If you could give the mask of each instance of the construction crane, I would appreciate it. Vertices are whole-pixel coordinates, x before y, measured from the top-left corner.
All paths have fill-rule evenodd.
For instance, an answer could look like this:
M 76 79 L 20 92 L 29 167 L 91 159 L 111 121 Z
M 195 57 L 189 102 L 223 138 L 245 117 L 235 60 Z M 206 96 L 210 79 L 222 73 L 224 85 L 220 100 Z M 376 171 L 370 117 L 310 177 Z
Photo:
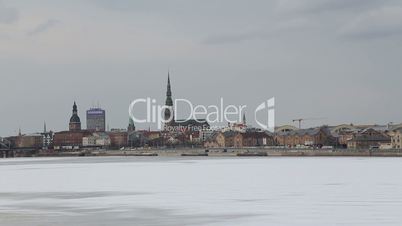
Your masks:
M 301 125 L 302 121 L 315 120 L 323 120 L 327 118 L 301 118 L 299 119 L 295 119 L 291 120 L 294 122 L 298 122 L 299 126 L 299 129 L 301 129 Z

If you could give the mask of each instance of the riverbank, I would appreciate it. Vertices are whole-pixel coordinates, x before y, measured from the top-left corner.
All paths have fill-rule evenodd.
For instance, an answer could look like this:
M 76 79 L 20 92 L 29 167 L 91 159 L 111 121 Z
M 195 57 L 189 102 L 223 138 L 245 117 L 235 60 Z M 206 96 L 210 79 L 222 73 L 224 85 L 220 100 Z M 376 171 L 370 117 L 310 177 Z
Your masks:
M 7 155 L 1 155 L 4 157 L 62 157 L 85 156 L 151 156 L 184 157 L 188 156 L 215 157 L 263 157 L 279 156 L 288 157 L 312 157 L 316 156 L 335 157 L 349 156 L 366 157 L 402 157 L 402 150 L 360 150 L 338 149 L 332 149 L 328 150 L 320 149 L 277 149 L 257 148 L 253 148 L 207 149 L 198 148 L 194 149 L 137 149 L 115 150 L 78 150 L 74 151 L 34 150 L 29 151 L 15 150 L 11 153 L 7 153 Z

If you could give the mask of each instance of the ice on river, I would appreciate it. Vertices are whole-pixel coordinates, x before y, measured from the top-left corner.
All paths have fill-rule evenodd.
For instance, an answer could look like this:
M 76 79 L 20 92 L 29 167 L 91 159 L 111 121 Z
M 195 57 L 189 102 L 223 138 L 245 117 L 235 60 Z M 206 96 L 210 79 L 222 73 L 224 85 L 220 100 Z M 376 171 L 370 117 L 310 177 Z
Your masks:
M 294 157 L 234 158 L 191 157 L 170 158 L 166 157 L 78 157 L 76 158 L 38 158 L 0 159 L 0 225 L 179 225 L 346 225 L 402 225 L 402 158 L 347 158 Z

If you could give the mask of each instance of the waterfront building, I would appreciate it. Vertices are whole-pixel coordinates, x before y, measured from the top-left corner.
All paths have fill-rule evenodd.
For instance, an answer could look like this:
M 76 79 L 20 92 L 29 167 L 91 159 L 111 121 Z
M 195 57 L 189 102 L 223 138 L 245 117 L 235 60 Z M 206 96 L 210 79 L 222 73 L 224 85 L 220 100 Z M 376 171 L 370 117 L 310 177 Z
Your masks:
M 204 147 L 207 148 L 220 148 L 225 147 L 225 137 L 222 131 L 217 131 L 213 133 L 212 136 L 207 139 L 204 143 Z
M 37 150 L 42 149 L 43 143 L 43 138 L 41 134 L 27 134 L 29 135 L 19 133 L 18 136 L 14 136 L 6 138 L 10 143 L 10 148 L 13 149 L 33 149 Z
M 128 132 L 125 130 L 116 129 L 112 129 L 112 130 L 107 132 L 107 134 L 110 138 L 110 146 L 113 148 L 120 148 L 128 146 Z
M 282 132 L 277 132 L 275 135 L 275 143 L 281 146 L 294 147 L 299 146 L 314 147 L 333 146 L 337 145 L 337 138 L 333 136 L 328 126 L 321 126 L 321 127 L 305 129 L 294 130 Z
M 394 130 L 392 135 L 391 140 L 392 148 L 397 149 L 402 149 L 402 128 L 401 128 Z
M 240 133 L 241 141 L 241 143 L 237 143 L 238 148 L 239 147 L 250 147 L 267 146 L 271 146 L 275 145 L 274 137 L 273 134 L 267 131 L 247 131 L 244 133 Z
M 164 145 L 164 139 L 161 132 L 159 131 L 152 131 L 148 130 L 143 132 L 143 136 L 145 140 L 144 139 L 144 144 L 149 147 L 160 147 Z
M 43 143 L 42 148 L 45 149 L 49 149 L 53 144 L 53 139 L 54 133 L 51 131 L 47 131 L 46 124 L 46 122 L 44 122 L 44 130 L 42 134 L 41 132 L 41 134 L 43 138 Z
M 216 131 L 210 129 L 208 130 L 204 130 L 200 131 L 200 134 L 199 135 L 202 142 L 205 142 L 206 141 L 213 136 Z
M 211 148 L 232 147 L 236 148 L 251 147 L 271 146 L 275 145 L 274 136 L 270 133 L 266 131 L 252 130 L 251 129 L 244 132 L 232 131 L 233 130 L 223 132 L 221 131 L 215 133 L 208 139 L 204 143 L 204 148 Z
M 331 134 L 335 137 L 337 138 L 338 147 L 343 148 L 347 148 L 348 142 L 353 139 L 353 138 L 360 130 L 352 124 L 343 124 L 337 126 L 331 127 Z
M 227 147 L 234 147 L 235 143 L 235 138 L 238 133 L 239 132 L 233 131 L 225 131 L 227 132 L 223 132 L 224 140 L 224 146 Z
M 89 136 L 87 137 L 83 137 L 82 144 L 83 147 L 95 147 L 96 145 L 96 139 L 98 139 L 94 136 Z
M 82 142 L 84 147 L 107 147 L 111 145 L 111 140 L 108 134 L 104 132 L 96 132 L 91 135 L 92 136 L 83 137 L 83 141 Z
M 386 149 L 395 148 L 396 144 L 394 146 L 392 139 L 399 128 L 402 128 L 402 124 L 396 124 L 390 123 L 386 125 L 376 125 L 378 124 L 370 125 L 362 125 L 344 124 L 333 127 L 331 129 L 332 134 L 337 137 L 339 146 L 345 148 L 359 148 L 354 146 L 360 146 L 360 148 L 368 148 L 371 146 L 380 148 L 381 149 Z M 391 137 L 390 141 L 385 135 Z M 379 141 L 375 141 L 375 139 L 382 139 Z M 370 142 L 372 144 L 365 145 Z M 373 131 L 370 136 L 370 131 Z
M 63 131 L 55 133 L 54 138 L 54 149 L 57 150 L 65 150 L 78 149 L 83 146 L 82 145 L 83 138 L 92 135 L 92 132 L 85 130 L 82 130 L 78 131 Z
M 104 132 L 106 128 L 106 115 L 105 110 L 104 110 L 100 108 L 92 108 L 86 111 L 86 116 L 87 130 L 93 131 L 97 131 Z
M 128 147 L 143 147 L 145 143 L 144 131 L 130 131 L 132 132 L 128 132 Z
M 361 131 L 354 135 L 352 139 L 348 141 L 348 148 L 353 149 L 360 149 L 375 148 L 379 148 L 383 145 L 387 145 L 391 143 L 391 138 L 386 132 L 374 129 L 375 128 L 369 128 Z

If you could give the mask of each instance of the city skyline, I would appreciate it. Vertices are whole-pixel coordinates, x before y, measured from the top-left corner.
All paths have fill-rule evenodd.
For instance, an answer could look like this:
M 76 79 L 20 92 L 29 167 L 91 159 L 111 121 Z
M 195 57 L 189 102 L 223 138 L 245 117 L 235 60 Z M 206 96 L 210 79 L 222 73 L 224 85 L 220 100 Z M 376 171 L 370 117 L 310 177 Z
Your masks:
M 255 105 L 273 96 L 277 99 L 277 125 L 289 124 L 297 126 L 292 120 L 299 118 L 326 118 L 325 120 L 306 122 L 304 128 L 322 124 L 336 125 L 344 123 L 367 124 L 384 124 L 402 121 L 400 114 L 402 107 L 397 104 L 397 97 L 401 97 L 402 69 L 399 60 L 402 55 L 402 5 L 399 1 L 325 0 L 304 0 L 297 2 L 282 0 L 244 2 L 240 1 L 200 2 L 193 1 L 183 2 L 179 1 L 150 3 L 146 1 L 80 1 L 62 2 L 44 1 L 40 4 L 2 0 L 0 4 L 0 59 L 2 86 L 0 93 L 5 100 L 0 110 L 0 136 L 16 134 L 19 128 L 28 133 L 41 131 L 45 120 L 49 129 L 60 131 L 67 129 L 73 101 L 77 101 L 83 125 L 87 125 L 83 114 L 95 101 L 99 101 L 107 112 L 107 121 L 111 128 L 126 128 L 128 121 L 127 108 L 132 99 L 150 96 L 154 97 L 160 102 L 164 102 L 166 75 L 170 69 L 173 82 L 174 98 L 187 98 L 198 104 L 214 104 L 222 97 L 230 103 Z M 248 10 L 243 10 L 247 3 Z
M 402 106 L 398 103 L 402 94 L 402 0 L 51 0 L 0 0 L 0 165 L 2 171 L 0 183 L 0 225 L 153 225 L 157 226 L 188 225 L 357 225 L 402 225 L 401 207 L 402 203 Z

